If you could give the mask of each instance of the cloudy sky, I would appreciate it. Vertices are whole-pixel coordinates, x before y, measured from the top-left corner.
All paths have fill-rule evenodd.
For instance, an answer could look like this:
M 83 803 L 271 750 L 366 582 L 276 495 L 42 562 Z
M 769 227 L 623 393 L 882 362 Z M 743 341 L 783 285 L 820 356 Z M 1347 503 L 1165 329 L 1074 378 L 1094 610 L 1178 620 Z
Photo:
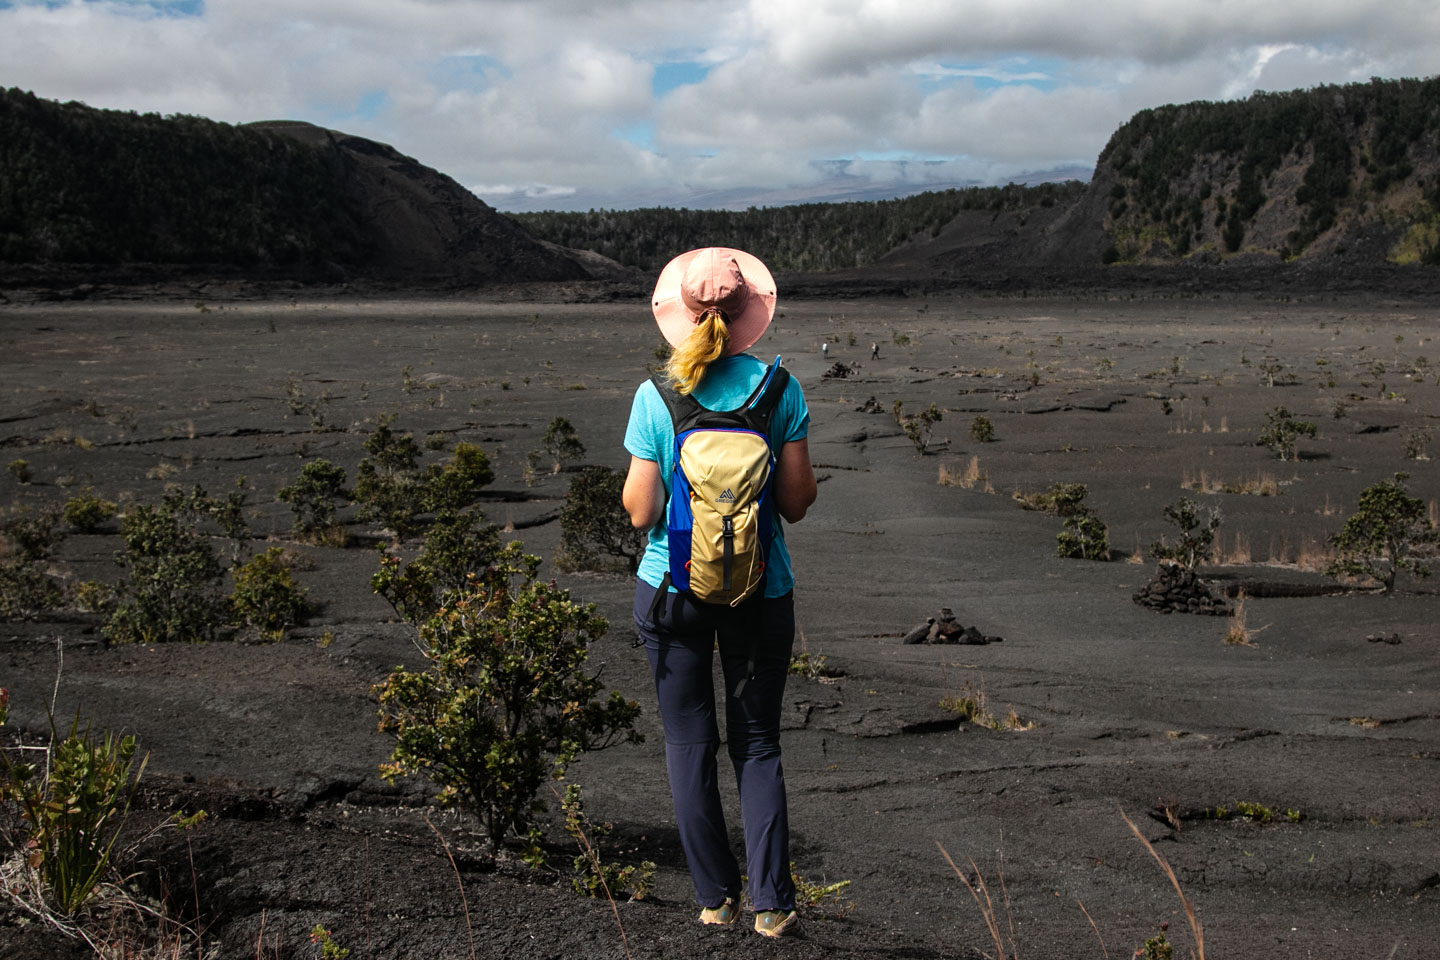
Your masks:
M 455 178 L 500 209 L 739 205 L 849 196 L 891 196 L 920 188 L 1087 174 L 1113 129 L 1140 109 L 1165 103 L 1245 97 L 1252 92 L 1440 72 L 1440 4 L 1433 0 L 777 0 L 15 0 L 0 0 L 0 84 L 102 107 L 203 115 L 219 120 L 301 119 L 383 141 Z

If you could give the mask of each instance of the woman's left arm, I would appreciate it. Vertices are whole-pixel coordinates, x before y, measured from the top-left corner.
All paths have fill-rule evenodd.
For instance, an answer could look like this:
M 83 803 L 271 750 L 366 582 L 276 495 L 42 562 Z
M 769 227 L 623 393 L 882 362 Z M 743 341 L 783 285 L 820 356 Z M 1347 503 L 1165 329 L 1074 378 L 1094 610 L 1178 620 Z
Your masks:
M 781 448 L 777 461 L 773 492 L 776 507 L 781 516 L 790 523 L 796 523 L 803 519 L 817 496 L 817 484 L 808 453 L 808 439 L 803 437 L 784 444 Z

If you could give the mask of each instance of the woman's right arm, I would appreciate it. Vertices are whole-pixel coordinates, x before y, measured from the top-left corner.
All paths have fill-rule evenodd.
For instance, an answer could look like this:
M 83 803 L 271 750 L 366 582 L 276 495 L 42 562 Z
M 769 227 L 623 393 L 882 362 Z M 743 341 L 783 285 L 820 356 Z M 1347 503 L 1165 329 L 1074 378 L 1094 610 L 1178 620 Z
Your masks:
M 643 459 L 632 455 L 631 463 L 622 489 L 622 505 L 629 515 L 633 526 L 638 529 L 647 530 L 656 524 L 662 516 L 665 504 L 665 492 L 660 473 L 659 465 L 656 461 Z
M 817 486 L 808 451 L 808 439 L 803 437 L 798 440 L 787 442 L 781 447 L 777 462 L 773 491 L 777 510 L 787 522 L 796 523 L 803 519 L 817 496 Z

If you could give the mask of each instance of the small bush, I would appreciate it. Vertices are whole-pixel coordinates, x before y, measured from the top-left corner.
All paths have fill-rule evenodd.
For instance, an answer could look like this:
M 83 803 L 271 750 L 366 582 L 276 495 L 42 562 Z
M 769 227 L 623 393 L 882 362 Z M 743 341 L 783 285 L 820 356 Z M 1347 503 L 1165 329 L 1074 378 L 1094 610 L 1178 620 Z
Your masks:
M 653 888 L 657 864 L 650 861 L 633 864 L 608 863 L 603 860 L 601 846 L 613 831 L 613 824 L 592 822 L 584 813 L 582 792 L 579 785 L 569 784 L 562 802 L 566 830 L 580 847 L 580 853 L 574 858 L 572 884 L 577 893 L 593 898 L 604 896 L 614 900 L 627 896 L 631 900 L 643 900 Z
M 494 475 L 489 459 L 482 448 L 475 444 L 459 443 L 450 458 L 444 465 L 432 465 L 426 474 L 424 504 L 426 510 L 457 510 L 474 502 L 479 497 L 479 490 L 492 483 Z
M 1105 561 L 1109 560 L 1108 529 L 1084 500 L 1088 495 L 1088 488 L 1083 484 L 1057 484 L 1052 486 L 1049 501 L 1055 513 L 1063 518 L 1064 530 L 1057 535 L 1057 554 L 1062 557 Z
M 233 570 L 234 587 L 230 597 L 230 607 L 237 622 L 256 628 L 272 640 L 280 640 L 287 626 L 302 623 L 306 608 L 305 591 L 299 588 L 294 578 L 292 563 L 283 547 L 272 547 Z
M 1203 559 L 1209 555 L 1214 545 L 1216 532 L 1221 524 L 1221 516 L 1218 509 L 1211 508 L 1207 511 L 1208 519 L 1201 521 L 1199 505 L 1188 498 L 1182 497 L 1179 501 L 1165 507 L 1163 513 L 1166 520 L 1174 524 L 1180 531 L 1173 546 L 1163 537 L 1150 546 L 1150 557 L 1157 560 L 1172 560 L 1180 563 L 1187 569 L 1193 571 Z
M 420 516 L 430 511 L 455 510 L 474 502 L 480 489 L 493 481 L 493 470 L 484 451 L 476 444 L 458 443 L 451 458 L 444 465 L 433 464 L 423 474 L 419 468 L 420 449 L 411 434 L 397 435 L 392 428 L 394 415 L 384 415 L 364 445 L 368 455 L 358 466 L 354 496 L 361 506 L 357 514 L 361 520 L 382 522 L 402 542 L 426 527 Z
M 378 521 L 394 532 L 397 539 L 403 540 L 417 531 L 416 517 L 424 511 L 424 486 L 418 474 L 419 448 L 411 434 L 396 434 L 392 427 L 395 418 L 392 413 L 379 417 L 376 428 L 363 444 L 367 454 L 358 465 L 354 496 L 360 505 L 357 516 L 364 521 Z
M 549 424 L 542 439 L 542 448 L 552 459 L 552 473 L 559 473 L 567 461 L 577 460 L 585 456 L 586 448 L 579 439 L 575 429 L 568 419 L 563 417 L 555 417 Z
M 421 625 L 418 639 L 429 666 L 415 672 L 398 667 L 372 691 L 380 702 L 380 728 L 396 735 L 391 759 L 380 767 L 384 779 L 421 773 L 441 788 L 438 798 L 443 805 L 461 805 L 480 819 L 494 852 L 512 831 L 531 839 L 534 814 L 544 807 L 536 793 L 548 777 L 559 777 L 579 753 L 606 745 L 618 737 L 638 741 L 633 725 L 640 707 L 615 692 L 600 700 L 601 682 L 585 668 L 589 648 L 608 628 L 593 606 L 575 603 L 555 584 L 537 581 L 540 558 L 524 555 L 518 543 L 510 543 L 493 564 Z
M 23 485 L 28 485 L 32 479 L 29 462 L 24 459 L 16 459 L 8 462 L 7 469 L 11 476 L 15 478 L 17 482 Z
M 1318 434 L 1314 423 L 1297 419 L 1282 405 L 1267 414 L 1267 425 L 1260 433 L 1258 442 L 1272 450 L 1280 460 L 1298 460 L 1297 440 L 1302 436 L 1313 438 Z
M 119 588 L 119 604 L 102 631 L 112 642 L 208 641 L 228 619 L 228 605 L 219 588 L 223 570 L 207 535 L 200 531 L 201 520 L 210 515 L 212 502 L 198 486 L 190 494 L 172 490 L 156 508 L 142 505 L 129 510 L 121 522 L 121 535 L 125 549 L 116 555 L 116 562 L 128 571 Z
M 1407 495 L 1405 487 L 1408 474 L 1396 473 L 1391 480 L 1381 480 L 1361 493 L 1356 509 L 1339 533 L 1331 537 L 1330 542 L 1336 552 L 1336 559 L 1327 569 L 1327 574 L 1335 577 L 1365 575 L 1379 581 L 1385 592 L 1392 592 L 1399 572 L 1405 570 L 1417 577 L 1428 577 L 1430 572 L 1427 564 L 1416 554 L 1437 542 L 1437 532 L 1428 517 L 1424 500 Z
M 1434 436 L 1428 428 L 1418 428 L 1407 431 L 1404 440 L 1404 455 L 1406 459 L 1423 461 L 1429 459 L 1428 452 L 1428 446 Z
M 44 760 L 32 764 L 13 760 L 0 748 L 0 802 L 13 805 L 19 814 L 17 835 L 8 838 L 12 849 L 29 851 L 19 866 L 27 882 L 17 884 L 12 894 L 28 889 L 41 891 L 45 904 L 63 917 L 72 917 L 90 900 L 109 871 L 112 853 L 149 757 L 141 759 L 136 767 L 134 736 L 118 737 L 107 731 L 96 739 L 88 725 L 82 732 L 77 717 L 63 739 L 52 730 L 52 746 L 45 751 Z M 0 709 L 0 726 L 5 717 Z
M 292 530 L 295 535 L 306 538 L 313 537 L 335 528 L 337 507 L 349 501 L 351 494 L 345 489 L 346 477 L 344 469 L 324 459 L 315 459 L 303 465 L 296 480 L 278 491 L 277 498 L 289 505 L 294 515 Z
M 631 574 L 636 571 L 646 543 L 646 532 L 634 528 L 621 500 L 625 476 L 624 472 L 601 466 L 592 466 L 584 469 L 572 479 L 560 517 L 561 533 L 559 562 L 563 568 L 572 570 L 597 569 L 603 566 L 602 556 L 616 558 L 624 563 Z
M 970 425 L 969 432 L 972 440 L 982 443 L 987 443 L 995 441 L 995 432 L 992 422 L 986 417 L 982 415 L 974 418 Z
M 407 564 L 397 555 L 382 546 L 380 567 L 371 578 L 372 590 L 383 597 L 401 618 L 417 626 L 436 613 L 449 598 L 464 588 L 472 575 L 479 576 L 493 563 L 501 551 L 498 531 L 479 511 L 465 512 L 442 511 L 428 530 L 420 554 Z
M 115 515 L 118 509 L 116 503 L 95 497 L 91 491 L 69 499 L 64 506 L 63 513 L 67 522 L 77 533 L 92 533 L 100 525 Z
M 60 512 L 51 506 L 37 511 L 16 509 L 0 517 L 0 620 L 28 619 L 60 606 L 64 600 L 64 591 L 59 580 L 49 573 L 50 561 L 54 551 L 65 535 L 58 529 Z
M 902 401 L 897 399 L 894 403 L 892 410 L 898 425 L 920 454 L 924 454 L 930 442 L 934 425 L 943 419 L 943 412 L 933 401 L 926 410 L 918 414 L 909 415 L 905 414 Z

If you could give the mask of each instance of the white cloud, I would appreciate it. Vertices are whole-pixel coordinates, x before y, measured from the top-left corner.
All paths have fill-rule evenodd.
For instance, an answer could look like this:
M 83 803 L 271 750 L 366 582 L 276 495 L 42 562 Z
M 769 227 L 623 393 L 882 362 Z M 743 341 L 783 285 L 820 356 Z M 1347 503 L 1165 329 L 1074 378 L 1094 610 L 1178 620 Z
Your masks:
M 75 0 L 58 4 L 22 1 L 0 9 L 0 83 L 105 107 L 200 114 L 231 122 L 276 118 L 305 119 L 381 140 L 461 180 L 528 199 L 602 198 L 619 207 L 630 197 L 675 203 L 720 189 L 802 187 L 834 173 L 823 161 L 851 159 L 848 176 L 902 184 L 947 178 L 999 181 L 1020 172 L 1091 162 L 1115 128 L 1141 107 L 1388 76 L 1425 76 L 1440 72 L 1440 6 L 1429 0 L 1116 0 L 1101 6 L 1058 0 L 759 0 L 727 7 L 687 0 L 219 0 L 198 4 Z M 654 68 L 675 61 L 705 64 L 705 76 L 655 97 Z

